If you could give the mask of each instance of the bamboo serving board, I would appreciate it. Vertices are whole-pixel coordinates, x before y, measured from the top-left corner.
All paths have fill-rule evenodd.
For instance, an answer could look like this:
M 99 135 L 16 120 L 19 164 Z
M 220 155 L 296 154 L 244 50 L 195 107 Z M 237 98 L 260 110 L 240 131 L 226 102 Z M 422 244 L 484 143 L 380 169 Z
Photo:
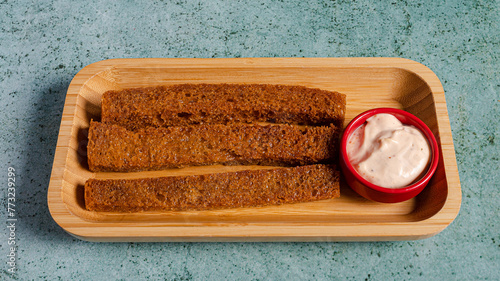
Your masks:
M 72 80 L 67 93 L 48 192 L 48 206 L 53 219 L 69 233 L 81 239 L 91 241 L 372 241 L 421 239 L 435 235 L 448 226 L 458 214 L 461 202 L 461 191 L 443 87 L 437 77 L 429 68 L 410 60 L 397 58 L 243 58 L 239 59 L 116 59 L 97 62 L 82 69 Z M 102 213 L 85 211 L 83 195 L 84 182 L 90 178 L 128 178 L 185 175 L 267 168 L 256 166 L 208 166 L 148 172 L 122 173 L 93 173 L 88 170 L 86 154 L 87 133 L 90 120 L 100 118 L 101 95 L 108 90 L 158 85 L 171 85 L 180 83 L 260 83 L 298 85 L 342 92 L 347 95 L 347 108 L 345 126 L 353 117 L 366 110 L 377 107 L 394 107 L 406 110 L 423 120 L 433 131 L 440 147 L 440 161 L 436 172 L 430 183 L 420 195 L 408 201 L 392 204 L 371 202 L 358 195 L 341 181 L 341 198 L 314 202 L 257 208 L 244 208 L 212 211 L 121 213 Z

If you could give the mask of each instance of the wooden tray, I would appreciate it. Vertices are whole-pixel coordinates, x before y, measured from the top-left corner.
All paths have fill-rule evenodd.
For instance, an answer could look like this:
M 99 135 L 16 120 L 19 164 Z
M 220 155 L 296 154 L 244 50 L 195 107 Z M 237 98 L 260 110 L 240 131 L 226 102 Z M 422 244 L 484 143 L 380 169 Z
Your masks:
M 435 74 L 425 66 L 410 60 L 397 58 L 244 58 L 240 59 L 116 59 L 97 62 L 82 69 L 73 79 L 68 89 L 48 192 L 48 206 L 55 221 L 69 233 L 83 240 L 96 241 L 370 241 L 423 239 L 437 234 L 451 223 L 458 213 L 461 202 L 461 190 L 443 88 Z M 83 185 L 88 178 L 122 178 L 194 174 L 237 170 L 243 167 L 212 166 L 149 172 L 127 173 L 93 173 L 88 170 L 86 155 L 87 130 L 91 118 L 100 119 L 100 97 L 106 90 L 156 85 L 166 85 L 182 83 L 224 83 L 262 83 L 300 85 L 338 91 L 347 94 L 346 125 L 354 117 L 363 111 L 376 107 L 394 107 L 406 110 L 421 118 L 433 131 L 441 149 L 441 159 L 436 173 L 427 188 L 416 198 L 402 203 L 386 204 L 367 201 L 352 191 L 345 183 L 341 183 L 341 197 L 333 200 L 270 207 L 190 212 L 159 212 L 124 214 L 118 213 L 100 213 L 85 211 L 83 199 Z M 251 166 L 255 170 L 261 167 Z

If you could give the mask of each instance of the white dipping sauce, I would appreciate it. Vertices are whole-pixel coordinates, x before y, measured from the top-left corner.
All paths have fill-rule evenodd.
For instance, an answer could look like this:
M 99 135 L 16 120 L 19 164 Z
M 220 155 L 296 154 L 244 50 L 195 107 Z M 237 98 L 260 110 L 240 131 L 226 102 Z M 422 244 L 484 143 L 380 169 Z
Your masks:
M 395 117 L 390 114 L 376 114 L 366 120 L 364 124 L 354 131 L 348 142 L 347 147 L 348 159 L 361 176 L 368 181 L 376 185 L 388 188 L 401 188 L 410 184 L 420 177 L 428 165 L 430 158 L 430 148 L 426 139 L 421 131 L 412 126 L 404 125 Z

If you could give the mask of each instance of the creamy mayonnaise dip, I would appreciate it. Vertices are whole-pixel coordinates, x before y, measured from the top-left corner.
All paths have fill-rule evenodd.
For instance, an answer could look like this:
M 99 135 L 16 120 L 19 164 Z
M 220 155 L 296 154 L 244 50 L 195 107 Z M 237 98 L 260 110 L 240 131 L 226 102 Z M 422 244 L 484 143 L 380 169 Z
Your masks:
M 347 153 L 349 161 L 362 177 L 368 181 L 376 185 L 388 188 L 401 188 L 410 184 L 420 177 L 425 170 L 430 160 L 431 153 L 429 145 L 425 137 L 419 130 L 412 126 L 404 125 L 394 116 L 390 114 L 376 114 L 366 120 L 364 124 L 354 131 L 347 144 Z

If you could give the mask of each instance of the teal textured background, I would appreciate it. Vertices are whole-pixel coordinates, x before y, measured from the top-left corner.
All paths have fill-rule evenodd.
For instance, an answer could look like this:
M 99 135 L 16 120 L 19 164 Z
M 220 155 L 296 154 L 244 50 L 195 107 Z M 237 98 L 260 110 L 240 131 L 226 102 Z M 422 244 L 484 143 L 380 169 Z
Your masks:
M 16 232 L 18 249 L 18 270 L 14 275 L 7 272 L 8 228 L 2 228 L 0 255 L 0 279 L 5 280 L 92 280 L 114 279 L 135 280 L 145 279 L 192 280 L 355 280 L 500 280 L 500 254 L 500 163 L 500 64 L 499 1 L 252 1 L 80 1 L 5 1 L 0 1 L 0 148 L 1 206 L 5 211 L 7 203 L 7 166 L 16 168 L 18 228 Z M 420 62 L 432 69 L 442 81 L 445 90 L 463 193 L 462 207 L 456 220 L 439 235 L 424 240 L 397 242 L 369 243 L 91 243 L 78 240 L 66 234 L 52 219 L 47 208 L 46 195 L 66 91 L 73 76 L 87 64 L 110 58 L 135 58 L 140 57 L 192 57 L 199 58 L 222 57 L 403 57 Z

